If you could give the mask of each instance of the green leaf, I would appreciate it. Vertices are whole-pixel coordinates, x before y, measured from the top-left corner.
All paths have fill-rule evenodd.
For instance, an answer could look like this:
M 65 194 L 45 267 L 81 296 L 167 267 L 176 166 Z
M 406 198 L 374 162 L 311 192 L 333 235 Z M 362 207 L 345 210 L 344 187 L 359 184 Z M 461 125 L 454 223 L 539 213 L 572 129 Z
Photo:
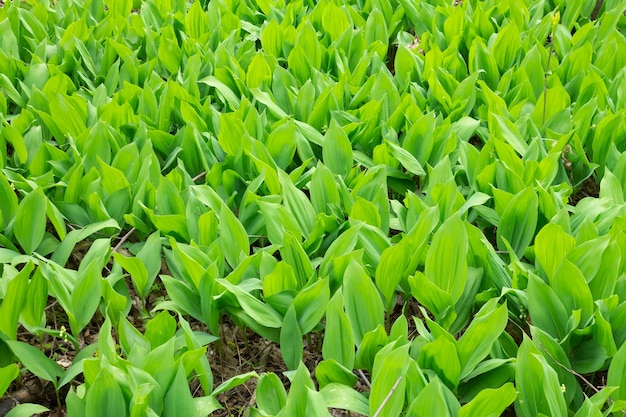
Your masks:
M 322 25 L 325 31 L 330 34 L 331 41 L 335 41 L 348 30 L 351 25 L 344 11 L 338 7 L 333 3 L 327 3 L 323 9 L 322 14 Z
M 0 331 L 12 339 L 16 339 L 19 318 L 25 303 L 28 295 L 29 279 L 34 267 L 33 262 L 28 262 L 24 268 L 13 276 L 7 284 L 0 309 L 0 314 L 3 319 L 0 322 Z M 5 267 L 4 272 L 2 277 L 4 282 L 8 281 L 7 274 L 8 268 Z
M 322 388 L 327 385 L 333 383 L 341 383 L 347 386 L 354 386 L 357 381 L 357 377 L 352 371 L 352 370 L 345 367 L 333 359 L 325 359 L 318 364 L 315 371 L 315 376 L 319 386 Z
M 536 193 L 532 187 L 527 187 L 512 198 L 506 206 L 503 213 L 500 218 L 500 222 L 497 231 L 497 241 L 499 250 L 507 250 L 502 239 L 506 239 L 510 244 L 518 258 L 522 257 L 526 248 L 531 242 L 535 233 L 538 217 L 538 198 Z
M 310 373 L 306 366 L 301 362 L 292 378 L 290 391 L 285 406 L 276 417 L 301 416 L 310 415 L 307 413 L 308 393 L 308 389 L 316 389 L 310 375 Z
M 313 207 L 310 201 L 302 191 L 296 187 L 290 177 L 283 171 L 278 172 L 280 182 L 283 189 L 283 200 L 284 204 L 289 211 L 294 216 L 300 227 L 304 236 L 310 235 L 314 227 L 316 215 Z
M 406 370 L 411 360 L 408 353 L 409 345 L 405 345 L 387 352 L 382 351 L 376 356 L 372 373 L 372 384 L 369 402 L 369 415 L 375 414 L 393 417 L 399 416 L 402 411 L 405 402 Z
M 292 305 L 288 309 L 283 321 L 280 334 L 280 342 L 281 352 L 286 365 L 289 370 L 295 370 L 301 362 L 303 355 L 303 350 L 302 333 L 298 324 L 295 307 Z
M 593 298 L 590 290 L 585 278 L 579 269 L 570 261 L 566 259 L 560 265 L 553 278 L 549 280 L 551 286 L 559 297 L 567 311 L 581 310 L 581 324 L 586 324 L 593 314 Z
M 31 372 L 35 375 L 45 380 L 50 381 L 56 386 L 60 377 L 63 375 L 63 369 L 55 362 L 46 356 L 43 352 L 36 348 L 23 342 L 11 340 L 4 341 L 13 352 L 20 362 Z
M 333 408 L 348 410 L 365 416 L 369 414 L 368 400 L 364 395 L 349 387 L 343 384 L 331 383 L 320 389 L 320 393 L 323 397 L 327 406 Z
M 75 286 L 72 293 L 72 309 L 71 313 L 74 318 L 70 317 L 70 323 L 73 335 L 78 335 L 86 325 L 90 322 L 100 303 L 102 292 L 102 283 L 101 266 L 94 262 L 90 262 L 84 271 L 79 271 Z
M 388 343 L 388 336 L 384 329 L 383 325 L 379 325 L 376 329 L 370 331 L 365 334 L 361 343 L 359 344 L 357 354 L 355 361 L 355 367 L 358 368 L 372 370 L 377 353 Z
M 378 326 L 384 324 L 384 307 L 381 297 L 373 283 L 371 278 L 364 268 L 353 259 L 348 266 L 344 275 L 343 288 L 344 305 L 352 328 L 356 344 L 360 345 L 364 335 Z
M 296 311 L 298 324 L 302 334 L 306 334 L 319 324 L 325 312 L 330 296 L 329 280 L 328 277 L 317 281 L 300 291 L 293 300 L 293 305 Z
M 490 352 L 494 343 L 505 329 L 508 319 L 508 314 L 506 304 L 497 307 L 497 299 L 490 299 L 480 310 L 474 317 L 469 326 L 458 342 L 457 347 L 462 370 L 461 374 L 461 378 L 466 377 Z
M 552 277 L 563 260 L 567 255 L 576 245 L 575 238 L 565 232 L 561 226 L 550 222 L 548 225 L 544 226 L 535 238 L 535 256 L 538 263 L 542 266 L 548 277 Z
M 152 350 L 168 342 L 174 335 L 176 331 L 176 322 L 175 320 L 168 311 L 162 311 L 149 321 L 146 326 L 145 337 L 149 342 Z
M 284 170 L 292 163 L 296 148 L 296 143 L 294 140 L 296 133 L 296 125 L 290 120 L 289 120 L 272 129 L 265 144 L 270 154 L 276 163 L 277 166 Z
M 435 315 L 436 322 L 447 328 L 452 324 L 456 317 L 454 309 L 454 302 L 450 294 L 441 289 L 430 280 L 420 271 L 416 271 L 415 275 L 408 277 L 412 295 L 422 304 Z
M 424 345 L 420 352 L 418 363 L 422 369 L 431 369 L 436 372 L 440 379 L 451 389 L 456 388 L 459 382 L 461 373 L 461 365 L 459 361 L 459 356 L 457 346 L 445 336 L 438 336 L 435 340 Z
M 529 274 L 527 291 L 528 295 L 528 309 L 531 320 L 538 327 L 545 331 L 557 340 L 563 340 L 566 335 L 566 329 L 569 316 L 563 304 L 554 290 L 538 277 L 534 274 Z
M 258 374 L 253 371 L 241 374 L 240 374 L 230 378 L 222 383 L 213 391 L 213 395 L 216 396 L 220 394 L 224 393 L 238 386 L 243 384 L 251 378 L 258 378 Z
M 239 220 L 224 203 L 221 208 L 219 216 L 220 220 L 219 226 L 220 236 L 219 243 L 226 259 L 230 265 L 234 268 L 245 258 L 250 255 L 250 246 L 247 233 L 245 229 Z
M 195 406 L 188 384 L 184 367 L 181 363 L 178 367 L 175 377 L 164 399 L 164 404 L 163 415 L 183 415 L 190 416 L 194 415 L 195 410 Z
M 276 374 L 270 372 L 265 374 L 259 379 L 256 391 L 257 403 L 259 409 L 269 415 L 275 415 L 279 413 L 285 405 L 287 400 L 287 394 L 282 383 Z
M 567 408 L 556 371 L 549 365 L 530 339 L 525 336 L 518 351 L 515 381 L 518 392 L 518 397 L 516 403 L 516 408 L 522 411 L 524 416 L 536 416 L 540 415 L 567 416 Z
M 182 56 L 182 52 L 178 44 L 178 42 L 172 26 L 165 26 L 161 29 L 159 38 L 160 40 L 158 48 L 158 55 L 159 61 L 168 72 L 174 75 L 179 72 L 179 67 Z
M 324 137 L 324 143 L 322 147 L 322 152 L 324 164 L 336 175 L 346 176 L 352 167 L 353 157 L 352 146 L 343 128 L 333 118 Z
M 122 390 L 115 378 L 107 368 L 103 368 L 98 373 L 93 383 L 85 395 L 85 409 L 86 415 L 97 417 L 114 416 L 112 415 L 124 417 L 127 416 L 127 405 L 123 395 Z
M 457 301 L 462 295 L 465 285 L 467 274 L 467 263 L 468 239 L 465 227 L 459 216 L 455 215 L 446 220 L 434 235 L 430 248 L 426 257 L 426 261 L 424 275 L 442 290 L 451 295 L 453 301 Z
M 283 318 L 272 307 L 256 298 L 251 294 L 238 286 L 232 284 L 228 281 L 224 279 L 218 279 L 217 282 L 225 287 L 229 291 L 234 294 L 243 309 L 249 316 L 260 324 L 267 327 L 274 328 L 279 328 L 282 326 Z
M 46 226 L 46 218 L 47 200 L 42 190 L 38 188 L 25 196 L 18 206 L 15 218 L 14 229 L 14 233 L 16 238 L 26 253 L 30 254 L 34 252 L 43 240 Z
M 13 219 L 18 209 L 18 200 L 15 191 L 11 186 L 4 174 L 0 172 L 0 218 L 3 222 L 0 226 L 0 230 L 4 229 Z
M 509 405 L 515 401 L 517 394 L 515 387 L 512 383 L 507 383 L 496 389 L 487 389 L 483 390 L 471 401 L 462 407 L 459 413 L 459 417 L 481 417 L 500 416 Z
M 409 407 L 406 415 L 409 417 L 434 416 L 449 417 L 450 414 L 443 391 L 445 389 L 441 382 L 438 378 L 433 378 L 413 401 Z
M 6 366 L 1 368 L 0 369 L 0 397 L 3 396 L 6 391 L 11 384 L 14 379 L 19 375 L 19 367 L 15 364 L 10 364 Z
M 46 412 L 50 410 L 42 405 L 34 404 L 19 404 L 10 410 L 4 417 L 29 417 L 33 415 L 38 415 Z
M 252 59 L 247 69 L 246 80 L 247 85 L 251 88 L 257 88 L 266 85 L 270 85 L 272 80 L 272 71 L 264 54 L 259 52 Z
M 352 329 L 348 318 L 343 308 L 343 299 L 341 290 L 338 290 L 328 303 L 326 309 L 326 324 L 322 349 L 322 354 L 325 359 L 333 359 L 348 369 L 352 369 L 354 364 L 355 357 L 354 340 Z
M 198 39 L 207 33 L 208 28 L 210 23 L 207 15 L 205 11 L 204 11 L 200 2 L 194 2 L 189 9 L 185 17 L 185 24 L 186 34 L 190 37 L 194 39 Z
M 148 273 L 142 261 L 137 258 L 126 257 L 117 252 L 113 254 L 113 256 L 116 262 L 129 273 L 135 289 L 141 298 L 145 298 L 150 288 L 148 285 Z
M 626 344 L 624 342 L 613 358 L 609 367 L 607 379 L 607 386 L 618 387 L 618 389 L 612 398 L 626 401 L 626 374 L 623 369 L 626 369 Z

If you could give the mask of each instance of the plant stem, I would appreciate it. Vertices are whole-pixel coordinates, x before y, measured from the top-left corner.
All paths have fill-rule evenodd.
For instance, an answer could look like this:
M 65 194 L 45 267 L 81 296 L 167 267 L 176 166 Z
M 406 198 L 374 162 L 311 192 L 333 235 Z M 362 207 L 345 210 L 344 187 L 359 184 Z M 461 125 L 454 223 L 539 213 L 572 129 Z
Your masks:
M 373 416 L 374 417 L 379 417 L 380 413 L 381 413 L 383 408 L 385 407 L 387 403 L 391 398 L 391 397 L 399 385 L 402 379 L 401 375 L 396 381 L 391 389 L 381 404 L 378 408 Z

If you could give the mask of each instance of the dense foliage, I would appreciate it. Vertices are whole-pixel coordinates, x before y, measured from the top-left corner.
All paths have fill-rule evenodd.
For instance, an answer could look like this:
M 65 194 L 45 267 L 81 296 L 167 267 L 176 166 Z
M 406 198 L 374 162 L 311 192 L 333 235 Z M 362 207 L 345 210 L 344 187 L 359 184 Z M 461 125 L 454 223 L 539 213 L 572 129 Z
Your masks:
M 604 416 L 626 408 L 626 0 L 320 0 L 195 0 L 28 0 L 3 3 L 0 17 L 0 397 L 21 372 L 30 372 L 60 388 L 72 384 L 64 402 L 69 416 L 205 416 L 222 407 L 216 397 L 251 378 L 259 378 L 254 401 L 246 411 L 251 416 L 328 416 L 331 408 L 378 416 Z M 246 373 L 214 386 L 208 350 L 225 318 L 279 345 L 289 385 L 273 373 Z M 47 337 L 65 341 L 74 360 L 65 368 L 33 341 Z M 301 360 L 314 332 L 321 339 L 321 362 L 309 370 Z M 14 416 L 43 411 L 40 405 L 22 405 L 12 410 Z M 54 328 L 47 308 L 54 303 L 65 313 Z M 81 333 L 96 325 L 99 338 L 87 344 Z M 130 312 L 144 310 L 144 322 L 128 321 Z M 366 393 L 355 390 L 357 379 L 369 378 Z M 199 381 L 202 395 L 192 395 L 189 381 Z M 150 301 L 155 290 L 167 295 Z

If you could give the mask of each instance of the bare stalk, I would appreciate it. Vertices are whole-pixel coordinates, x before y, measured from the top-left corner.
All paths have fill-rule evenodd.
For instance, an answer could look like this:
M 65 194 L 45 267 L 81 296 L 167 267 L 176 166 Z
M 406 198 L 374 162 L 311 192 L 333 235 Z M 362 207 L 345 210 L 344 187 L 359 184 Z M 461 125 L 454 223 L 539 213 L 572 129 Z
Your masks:
M 378 408 L 373 416 L 374 417 L 379 417 L 379 416 L 383 409 L 389 401 L 402 380 L 402 376 L 398 377 L 398 378 L 393 386 L 381 404 Z
M 113 253 L 118 251 L 121 247 L 127 240 L 134 231 L 136 230 L 135 227 L 133 227 L 124 235 L 113 249 Z

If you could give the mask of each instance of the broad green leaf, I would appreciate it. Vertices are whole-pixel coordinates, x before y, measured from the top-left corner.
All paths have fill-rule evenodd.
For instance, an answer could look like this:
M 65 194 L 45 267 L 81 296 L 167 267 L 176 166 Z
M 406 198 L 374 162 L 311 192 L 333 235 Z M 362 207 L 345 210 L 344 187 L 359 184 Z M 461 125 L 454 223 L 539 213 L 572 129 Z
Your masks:
M 241 374 L 240 374 L 228 379 L 221 384 L 213 390 L 213 395 L 218 395 L 228 391 L 242 384 L 243 384 L 251 378 L 258 378 L 258 374 L 253 371 Z
M 267 274 L 263 279 L 263 291 L 265 298 L 270 297 L 275 294 L 278 294 L 284 291 L 294 290 L 298 290 L 298 283 L 293 269 L 290 265 L 283 261 L 281 261 L 276 264 L 271 273 Z
M 31 372 L 37 376 L 45 380 L 50 381 L 56 386 L 60 377 L 62 376 L 63 370 L 56 362 L 49 358 L 40 350 L 32 346 L 20 341 L 9 340 L 5 342 L 13 352 L 20 362 Z
M 318 364 L 315 371 L 315 376 L 320 388 L 332 383 L 341 383 L 347 386 L 354 386 L 357 381 L 356 375 L 349 369 L 345 367 L 333 359 L 325 359 Z
M 348 30 L 351 25 L 344 11 L 333 3 L 327 3 L 323 9 L 322 14 L 322 25 L 325 31 L 330 34 L 331 41 L 335 41 Z
M 46 412 L 50 410 L 42 405 L 34 404 L 19 404 L 10 410 L 5 416 L 8 417 L 29 417 L 34 415 L 38 415 Z
M 520 51 L 521 46 L 520 32 L 516 25 L 512 24 L 508 24 L 501 29 L 497 35 L 496 40 L 492 48 L 494 57 L 501 72 L 505 72 L 510 68 L 512 68 Z
M 529 274 L 527 291 L 528 295 L 528 309 L 530 317 L 535 325 L 545 331 L 557 340 L 562 340 L 566 335 L 566 329 L 569 316 L 563 304 L 560 300 L 556 292 L 536 275 L 531 273 Z
M 406 170 L 408 172 L 414 175 L 421 176 L 425 176 L 426 173 L 420 163 L 410 152 L 403 148 L 387 140 L 385 143 L 390 155 L 399 161 Z
M 207 33 L 209 25 L 209 21 L 208 17 L 202 7 L 201 2 L 194 2 L 189 9 L 185 17 L 185 26 L 187 35 L 194 39 L 198 39 Z
M 11 364 L 4 367 L 0 368 L 0 396 L 4 396 L 4 394 L 13 381 L 19 374 L 19 367 L 15 364 Z
M 285 406 L 276 417 L 300 416 L 308 415 L 307 411 L 308 395 L 308 389 L 315 389 L 314 385 L 307 367 L 301 362 L 291 380 L 291 386 Z
M 246 83 L 251 88 L 257 88 L 262 86 L 271 84 L 272 76 L 272 71 L 263 53 L 257 53 L 252 59 L 248 67 L 246 75 Z
M 21 318 L 24 323 L 33 327 L 42 325 L 42 321 L 44 316 L 44 312 L 47 306 L 48 298 L 48 284 L 46 279 L 38 267 L 34 272 L 29 283 L 27 292 L 28 296 L 24 300 L 24 304 L 21 313 Z
M 542 414 L 556 416 L 567 416 L 567 408 L 556 371 L 549 365 L 530 339 L 525 336 L 518 352 L 515 379 L 518 395 L 515 408 L 521 410 L 524 416 L 537 416 Z
M 378 326 L 384 324 L 384 308 L 382 299 L 371 278 L 364 268 L 352 259 L 345 272 L 343 284 L 343 293 L 345 309 L 351 325 L 356 344 L 360 345 L 364 335 Z
M 453 301 L 458 300 L 462 294 L 464 289 L 467 275 L 467 265 L 468 239 L 466 231 L 462 221 L 458 216 L 453 216 L 444 222 L 434 235 L 430 248 L 426 257 L 426 262 L 424 275 L 442 290 L 452 296 Z
M 228 207 L 224 204 L 221 208 L 219 216 L 220 220 L 219 226 L 220 234 L 219 243 L 226 259 L 230 265 L 234 268 L 246 257 L 250 254 L 250 246 L 247 233 L 241 223 Z
M 166 310 L 158 314 L 147 323 L 145 333 L 145 337 L 150 343 L 152 349 L 153 349 L 167 342 L 173 337 L 176 330 L 176 321 Z
M 127 411 L 126 402 L 123 396 L 122 390 L 115 378 L 107 368 L 103 368 L 99 372 L 92 385 L 85 395 L 85 408 L 86 414 L 91 416 L 100 417 L 115 415 L 123 417 L 127 415 Z
M 295 308 L 292 304 L 288 310 L 283 321 L 280 333 L 280 344 L 283 358 L 288 370 L 295 370 L 301 362 L 303 355 L 303 351 L 302 332 L 299 327 Z
M 560 265 L 555 273 L 553 278 L 549 280 L 551 286 L 559 297 L 567 311 L 581 310 L 581 321 L 583 325 L 593 316 L 593 297 L 585 279 L 580 270 L 570 261 L 565 259 Z
M 259 380 L 256 391 L 257 399 L 257 404 L 260 410 L 261 410 L 269 415 L 275 415 L 279 413 L 285 405 L 287 400 L 287 394 L 282 383 L 276 374 L 272 373 L 265 373 Z
M 236 285 L 231 284 L 230 282 L 224 279 L 218 279 L 217 282 L 225 287 L 229 291 L 234 294 L 243 309 L 249 316 L 260 324 L 267 327 L 274 328 L 279 328 L 282 326 L 283 318 L 271 307 L 267 304 L 256 298 L 250 293 Z
M 375 280 L 377 286 L 385 298 L 388 311 L 396 301 L 396 292 L 398 285 L 412 273 L 417 266 L 418 261 L 419 249 L 427 240 L 438 221 L 438 213 L 436 208 L 432 208 L 422 213 L 417 221 L 407 236 L 402 239 L 399 243 L 384 250 L 381 254 L 380 261 L 376 269 Z
M 326 316 L 324 338 L 322 348 L 322 352 L 324 359 L 333 359 L 348 369 L 352 369 L 355 358 L 354 339 L 352 329 L 348 317 L 344 311 L 342 293 L 339 289 L 326 305 Z
M 272 19 L 268 24 L 264 26 L 261 35 L 261 44 L 265 52 L 269 55 L 273 55 L 274 57 L 278 57 L 282 56 L 283 46 L 283 36 L 281 28 L 277 21 Z
M 626 374 L 623 369 L 626 369 L 626 344 L 622 344 L 616 354 L 613 358 L 609 367 L 607 379 L 607 386 L 618 387 L 618 389 L 613 397 L 614 399 L 625 400 L 626 398 Z
M 320 393 L 324 398 L 325 402 L 328 407 L 347 410 L 364 415 L 369 415 L 368 399 L 364 395 L 349 387 L 343 384 L 331 383 L 320 389 Z
M 358 347 L 357 355 L 355 359 L 355 367 L 371 370 L 373 366 L 377 353 L 388 343 L 388 337 L 382 324 L 375 329 L 366 333 Z
M 306 334 L 319 324 L 325 313 L 326 307 L 329 301 L 330 297 L 329 278 L 324 278 L 317 281 L 299 291 L 293 301 L 293 305 L 297 314 L 297 320 L 302 334 Z
M 34 263 L 30 262 L 20 271 L 15 273 L 6 286 L 6 288 L 0 308 L 0 313 L 3 318 L 0 322 L 0 331 L 11 339 L 16 339 L 19 318 L 26 301 L 28 295 L 29 279 L 34 267 Z M 6 283 L 8 275 L 7 271 L 9 269 L 5 266 L 2 278 Z
M 561 226 L 550 222 L 548 225 L 544 226 L 535 238 L 535 253 L 536 259 L 546 273 L 548 277 L 552 277 L 563 260 L 576 245 L 575 238 L 565 232 Z
M 13 219 L 18 209 L 18 200 L 15 191 L 11 186 L 6 177 L 3 173 L 0 173 L 0 209 L 2 224 L 0 226 L 0 230 L 4 229 Z
M 405 400 L 406 375 L 405 374 L 411 360 L 408 353 L 409 345 L 405 345 L 390 351 L 382 351 L 376 356 L 372 373 L 372 384 L 369 402 L 369 415 L 375 414 L 395 417 L 399 416 L 402 411 Z M 388 394 L 392 396 L 387 400 Z
M 160 39 L 158 50 L 158 57 L 161 64 L 170 74 L 175 75 L 179 72 L 179 67 L 182 56 L 182 52 L 178 44 L 178 42 L 172 26 L 164 26 L 161 30 L 159 39 Z
M 286 170 L 293 160 L 296 149 L 296 143 L 294 140 L 296 133 L 296 125 L 291 121 L 286 121 L 272 130 L 269 135 L 265 144 L 270 154 L 276 163 L 277 166 L 284 170 Z
M 42 190 L 38 188 L 25 196 L 18 206 L 16 213 L 14 227 L 14 233 L 16 238 L 26 253 L 30 254 L 36 250 L 43 240 L 46 226 L 46 216 L 47 200 Z
M 454 302 L 450 294 L 441 289 L 430 280 L 420 271 L 416 271 L 415 275 L 409 277 L 409 283 L 412 295 L 435 315 L 436 322 L 447 328 L 454 322 L 456 315 L 454 308 Z
M 352 167 L 353 161 L 353 157 L 352 146 L 343 128 L 333 118 L 324 137 L 324 144 L 322 148 L 323 158 L 324 163 L 334 174 L 339 175 L 346 176 Z
M 299 288 L 303 287 L 313 274 L 313 267 L 309 258 L 297 237 L 290 231 L 286 231 L 283 238 L 283 245 L 280 249 L 280 253 L 282 258 L 285 262 L 293 267 Z
M 496 389 L 486 389 L 482 391 L 471 401 L 462 407 L 458 417 L 484 417 L 497 416 L 501 415 L 508 406 L 516 399 L 517 395 L 516 389 L 512 383 L 507 383 Z
M 461 373 L 461 365 L 459 361 L 459 354 L 456 345 L 444 336 L 438 336 L 435 340 L 424 345 L 420 352 L 418 363 L 422 369 L 431 369 L 436 372 L 439 377 L 450 389 L 455 389 L 459 382 Z
M 163 415 L 186 415 L 190 416 L 194 414 L 195 410 L 195 405 L 188 384 L 184 367 L 180 364 L 176 373 L 176 375 L 164 399 L 164 404 Z
M 285 206 L 289 211 L 294 216 L 304 235 L 304 236 L 308 236 L 313 229 L 316 216 L 315 211 L 310 201 L 302 191 L 297 188 L 289 176 L 284 171 L 279 171 L 279 178 L 283 191 L 283 201 Z
M 457 347 L 462 370 L 461 375 L 462 379 L 475 369 L 476 365 L 488 355 L 492 348 L 493 344 L 504 330 L 508 320 L 508 314 L 506 304 L 497 307 L 497 299 L 490 299 L 474 317 L 465 332 L 458 341 Z
M 134 287 L 140 297 L 145 298 L 149 290 L 148 281 L 148 273 L 143 263 L 140 259 L 133 257 L 127 257 L 117 252 L 113 254 L 115 261 L 127 271 L 129 272 Z
M 91 262 L 84 271 L 79 271 L 75 286 L 72 293 L 72 309 L 71 313 L 73 317 L 69 317 L 73 335 L 78 335 L 86 325 L 90 322 L 100 303 L 102 292 L 102 283 L 101 266 L 94 262 Z
M 497 236 L 498 248 L 501 250 L 507 250 L 502 239 L 506 239 L 510 244 L 518 258 L 522 257 L 526 248 L 531 242 L 535 233 L 538 217 L 538 211 L 539 203 L 537 195 L 532 187 L 528 187 L 517 194 L 508 202 L 500 218 L 500 222 L 497 231 Z
M 411 403 L 407 412 L 407 417 L 437 416 L 446 417 L 450 417 L 450 413 L 446 403 L 446 399 L 443 393 L 444 388 L 441 382 L 438 378 L 433 378 L 428 384 Z
M 246 129 L 241 119 L 234 113 L 220 113 L 219 123 L 220 129 L 217 135 L 220 147 L 229 155 L 237 155 L 244 147 L 248 149 L 249 139 L 246 135 Z

